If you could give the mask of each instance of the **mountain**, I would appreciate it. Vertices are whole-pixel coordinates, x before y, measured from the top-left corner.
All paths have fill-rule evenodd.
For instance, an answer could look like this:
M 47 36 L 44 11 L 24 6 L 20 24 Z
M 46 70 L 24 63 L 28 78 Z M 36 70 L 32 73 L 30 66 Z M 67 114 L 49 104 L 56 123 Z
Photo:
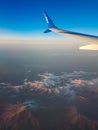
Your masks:
M 2 113 L 0 117 L 1 118 L 0 121 L 0 130 L 32 130 L 34 129 L 39 130 L 39 122 L 37 120 L 30 111 L 27 110 L 25 106 L 18 104 L 20 105 L 9 105 L 3 106 L 1 107 L 2 111 L 1 113 Z

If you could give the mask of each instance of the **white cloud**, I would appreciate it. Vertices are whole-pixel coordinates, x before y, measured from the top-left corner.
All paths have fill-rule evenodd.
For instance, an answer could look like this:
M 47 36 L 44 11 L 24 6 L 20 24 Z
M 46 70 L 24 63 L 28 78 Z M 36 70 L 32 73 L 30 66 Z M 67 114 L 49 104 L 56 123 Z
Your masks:
M 76 87 L 82 87 L 89 86 L 93 86 L 97 83 L 92 81 L 87 80 L 89 81 L 85 80 L 79 79 L 73 79 L 75 80 L 71 80 L 70 83 Z
M 17 98 L 21 100 L 21 94 L 24 101 L 23 101 L 25 105 L 25 106 L 32 107 L 37 106 L 33 103 L 35 102 L 31 103 L 27 101 L 39 100 L 41 101 L 48 100 L 52 100 L 56 98 L 60 99 L 61 100 L 66 100 L 66 101 L 71 103 L 72 105 L 72 101 L 74 101 L 78 95 L 78 97 L 83 97 L 80 99 L 87 99 L 91 98 L 92 95 L 89 93 L 94 92 L 95 92 L 95 95 L 98 95 L 98 74 L 94 72 L 93 72 L 75 71 L 71 73 L 63 73 L 60 75 L 55 75 L 51 73 L 47 73 L 41 74 L 38 75 L 42 78 L 39 80 L 33 81 L 29 81 L 29 79 L 25 79 L 23 84 L 22 85 L 18 85 L 14 86 L 10 84 L 6 85 L 8 84 L 2 83 L 0 85 L 1 85 L 0 90 L 1 90 L 0 92 L 2 92 L 2 90 L 10 95 L 8 98 L 13 98 L 17 99 Z M 87 91 L 86 92 L 86 93 L 83 92 Z M 91 95 L 90 97 L 88 96 Z M 6 87 L 4 87 L 5 85 Z M 44 102 L 43 104 L 45 104 Z

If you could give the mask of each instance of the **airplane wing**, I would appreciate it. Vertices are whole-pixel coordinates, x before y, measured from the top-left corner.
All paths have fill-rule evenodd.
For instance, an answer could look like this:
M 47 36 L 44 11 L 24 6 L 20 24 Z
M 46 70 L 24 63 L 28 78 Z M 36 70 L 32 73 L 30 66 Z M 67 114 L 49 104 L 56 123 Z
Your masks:
M 66 30 L 60 29 L 57 27 L 55 25 L 51 19 L 46 12 L 44 12 L 44 16 L 48 26 L 48 29 L 43 33 L 53 32 L 64 35 L 65 36 L 69 36 L 67 37 L 78 39 L 78 40 L 88 44 L 97 44 L 98 46 L 98 36 L 90 35 L 76 32 L 74 32 Z

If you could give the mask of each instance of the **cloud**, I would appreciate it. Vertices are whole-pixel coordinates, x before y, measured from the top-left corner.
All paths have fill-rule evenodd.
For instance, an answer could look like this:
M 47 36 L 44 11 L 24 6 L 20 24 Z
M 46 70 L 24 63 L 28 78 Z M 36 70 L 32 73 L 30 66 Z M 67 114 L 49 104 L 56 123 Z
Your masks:
M 24 79 L 23 84 L 19 85 L 12 85 L 9 83 L 8 85 L 4 83 L 1 83 L 0 86 L 0 92 L 2 95 L 1 91 L 5 92 L 5 97 L 6 101 L 8 98 L 12 103 L 14 99 L 14 102 L 22 102 L 26 106 L 31 107 L 35 109 L 36 107 L 36 110 L 38 105 L 40 107 L 38 108 L 42 108 L 47 106 L 47 102 L 48 104 L 49 102 L 51 107 L 56 107 L 52 105 L 54 101 L 58 106 L 64 102 L 63 106 L 61 105 L 63 108 L 64 106 L 66 107 L 66 104 L 70 104 L 71 105 L 67 105 L 67 107 L 74 104 L 76 100 L 77 102 L 78 100 L 76 99 L 80 99 L 84 102 L 89 101 L 95 102 L 98 98 L 98 74 L 95 72 L 74 71 L 73 71 L 72 73 L 66 73 L 66 72 L 59 74 L 61 75 L 56 75 L 52 73 L 49 73 L 39 74 L 40 79 L 35 81 L 29 81 L 29 79 Z M 59 100 L 59 102 L 55 102 L 55 99 Z M 34 104 L 34 102 L 38 102 L 38 104 Z M 78 105 L 81 102 L 79 101 Z M 92 106 L 96 106 L 95 104 Z M 29 102 L 30 100 L 31 102 L 31 103 Z M 92 94 L 93 93 L 95 94 Z
M 94 72 L 75 71 L 71 73 L 67 73 L 65 72 L 60 75 L 56 75 L 52 73 L 49 73 L 39 74 L 39 76 L 41 79 L 34 81 L 29 81 L 29 79 L 24 80 L 22 85 L 14 85 L 2 83 L 0 85 L 0 95 L 3 96 L 2 93 L 2 91 L 4 95 L 4 99 L 10 101 L 11 105 L 12 104 L 16 102 L 20 102 L 24 106 L 35 111 L 41 109 L 52 109 L 52 110 L 61 108 L 60 109 L 60 110 L 65 109 L 69 109 L 69 108 L 74 106 L 77 111 L 82 115 L 92 120 L 92 119 L 97 120 L 98 118 L 98 73 Z
M 70 83 L 74 85 L 76 87 L 80 87 L 89 86 L 93 86 L 97 83 L 93 81 L 89 81 L 80 79 L 73 79 L 75 80 L 71 80 Z
M 97 73 L 93 72 L 76 71 L 71 72 L 73 73 L 67 73 L 65 72 L 60 75 L 55 75 L 51 73 L 46 73 L 37 75 L 42 79 L 34 81 L 33 82 L 28 80 L 29 79 L 24 79 L 23 83 L 22 85 L 18 85 L 14 86 L 9 83 L 8 84 L 6 83 L 0 83 L 3 88 L 5 87 L 3 86 L 7 86 L 6 89 L 11 88 L 13 91 L 19 93 L 17 92 L 22 92 L 22 90 L 35 91 L 40 94 L 44 94 L 45 93 L 49 95 L 53 94 L 60 95 L 58 94 L 62 95 L 66 95 L 67 92 L 67 95 L 69 91 L 69 94 L 74 92 L 72 92 L 73 90 L 76 94 L 76 90 L 71 89 L 74 87 L 74 88 L 83 87 L 85 88 L 89 87 L 88 89 L 90 88 L 97 89 L 98 82 Z M 91 77 L 95 77 L 94 79 Z

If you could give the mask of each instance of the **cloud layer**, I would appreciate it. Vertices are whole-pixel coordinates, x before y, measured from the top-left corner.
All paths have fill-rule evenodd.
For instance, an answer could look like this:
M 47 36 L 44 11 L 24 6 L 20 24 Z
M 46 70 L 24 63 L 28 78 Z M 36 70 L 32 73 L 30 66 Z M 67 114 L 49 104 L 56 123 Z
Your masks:
M 39 74 L 39 80 L 33 81 L 28 80 L 30 79 L 24 79 L 23 84 L 19 85 L 13 85 L 10 83 L 0 83 L 0 102 L 2 105 L 5 104 L 8 106 L 1 110 L 2 116 L 2 117 L 6 122 L 6 119 L 11 120 L 18 115 L 22 115 L 19 113 L 23 113 L 27 110 L 29 110 L 30 114 L 31 116 L 32 114 L 30 113 L 37 113 L 39 121 L 41 124 L 40 120 L 43 116 L 43 122 L 45 118 L 45 120 L 47 124 L 46 117 L 51 118 L 51 114 L 48 114 L 52 112 L 52 119 L 51 119 L 54 123 L 58 122 L 59 126 L 64 126 L 64 128 L 68 129 L 72 130 L 72 126 L 76 128 L 79 127 L 79 130 L 81 127 L 81 130 L 85 130 L 85 125 L 90 129 L 97 130 L 98 122 L 98 73 L 96 72 L 75 71 L 71 73 L 66 73 L 66 72 L 59 74 L 61 75 L 56 75 L 52 73 L 49 73 Z M 65 123 L 60 122 L 60 119 L 61 120 L 65 121 L 62 119 L 66 119 Z M 48 122 L 47 126 L 52 124 Z M 30 119 L 32 118 L 30 115 Z M 64 124 L 67 123 L 67 125 Z

